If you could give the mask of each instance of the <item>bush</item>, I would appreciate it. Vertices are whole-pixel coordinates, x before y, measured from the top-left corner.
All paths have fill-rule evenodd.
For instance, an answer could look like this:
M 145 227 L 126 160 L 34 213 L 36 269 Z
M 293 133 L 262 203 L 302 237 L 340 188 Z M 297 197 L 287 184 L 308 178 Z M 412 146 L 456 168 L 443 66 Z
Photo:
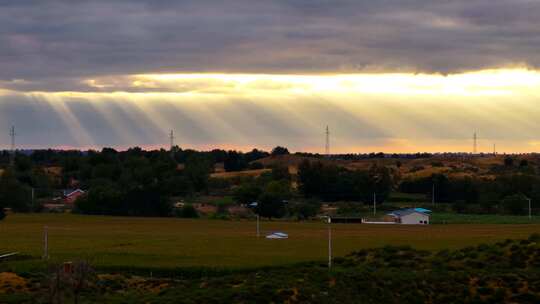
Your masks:
M 264 169 L 264 165 L 262 163 L 258 162 L 254 162 L 249 165 L 249 169 L 253 170 Z
M 517 195 L 513 195 L 505 197 L 502 201 L 502 205 L 505 211 L 511 214 L 520 215 L 525 214 L 527 210 L 528 204 L 528 199 L 522 194 L 515 194 Z
M 260 195 L 262 191 L 262 189 L 254 183 L 250 182 L 239 185 L 234 191 L 233 196 L 233 198 L 239 203 L 244 204 L 248 204 L 256 201 Z
M 299 203 L 294 205 L 291 211 L 293 213 L 300 219 L 303 220 L 316 216 L 320 209 L 320 203 L 315 201 L 311 202 L 305 202 Z
M 190 204 L 186 204 L 181 208 L 176 210 L 176 216 L 183 218 L 197 218 L 200 216 L 199 215 L 196 209 Z
M 413 167 L 409 170 L 409 173 L 412 173 L 423 170 L 426 168 L 422 166 L 415 166 Z
M 286 209 L 285 204 L 281 198 L 273 193 L 265 192 L 260 197 L 259 203 L 257 207 L 257 213 L 261 216 L 271 218 L 280 218 L 286 215 Z

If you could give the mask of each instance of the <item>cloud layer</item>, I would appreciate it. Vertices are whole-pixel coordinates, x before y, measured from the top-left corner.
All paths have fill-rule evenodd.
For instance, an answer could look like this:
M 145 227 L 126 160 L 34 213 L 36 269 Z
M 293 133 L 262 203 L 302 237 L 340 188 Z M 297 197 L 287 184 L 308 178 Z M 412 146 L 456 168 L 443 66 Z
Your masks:
M 299 73 L 334 73 L 392 71 L 451 73 L 503 66 L 523 65 L 535 68 L 540 67 L 540 2 L 532 0 L 479 0 L 433 1 L 403 0 L 399 1 L 345 0 L 254 1 L 250 0 L 219 1 L 125 0 L 114 1 L 104 0 L 72 1 L 66 0 L 36 1 L 0 1 L 0 79 L 3 87 L 25 90 L 90 90 L 83 80 L 99 76 L 170 72 Z
M 330 124 L 334 151 L 344 152 L 397 151 L 469 151 L 471 133 L 478 130 L 485 152 L 496 142 L 502 151 L 540 151 L 537 122 L 540 112 L 540 51 L 540 0 L 455 0 L 451 1 L 403 0 L 242 0 L 220 1 L 186 0 L 18 0 L 0 0 L 0 131 L 16 125 L 21 147 L 92 147 L 165 146 L 169 129 L 175 129 L 181 146 L 208 148 L 216 146 L 238 148 L 288 146 L 293 150 L 323 151 L 324 127 Z M 8 147 L 8 132 L 0 132 L 0 147 Z

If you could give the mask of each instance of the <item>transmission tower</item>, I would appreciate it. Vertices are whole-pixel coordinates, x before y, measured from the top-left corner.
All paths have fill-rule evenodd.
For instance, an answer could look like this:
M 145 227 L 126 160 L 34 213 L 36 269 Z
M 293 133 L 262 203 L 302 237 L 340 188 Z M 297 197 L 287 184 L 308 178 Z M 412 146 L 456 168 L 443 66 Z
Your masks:
M 473 154 L 477 154 L 477 134 L 478 133 L 474 132 L 473 137 Z
M 330 135 L 329 128 L 330 127 L 326 126 L 326 138 L 325 149 L 325 153 L 326 157 L 329 157 L 330 153 Z
M 16 135 L 15 128 L 16 127 L 12 126 L 9 133 L 11 138 L 10 157 L 10 164 L 12 165 L 14 164 L 15 152 L 15 139 Z
M 174 131 L 172 130 L 171 129 L 169 134 L 170 144 L 170 152 L 172 157 L 174 158 Z

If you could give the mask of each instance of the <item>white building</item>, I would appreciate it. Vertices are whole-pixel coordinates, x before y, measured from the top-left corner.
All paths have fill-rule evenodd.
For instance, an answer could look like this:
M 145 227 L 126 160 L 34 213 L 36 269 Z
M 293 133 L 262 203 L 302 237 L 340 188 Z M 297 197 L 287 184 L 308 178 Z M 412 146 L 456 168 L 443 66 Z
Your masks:
M 421 212 L 414 209 L 406 209 L 394 211 L 388 214 L 388 216 L 392 217 L 396 223 L 402 224 L 419 225 L 425 225 L 429 224 L 430 216 L 429 212 Z

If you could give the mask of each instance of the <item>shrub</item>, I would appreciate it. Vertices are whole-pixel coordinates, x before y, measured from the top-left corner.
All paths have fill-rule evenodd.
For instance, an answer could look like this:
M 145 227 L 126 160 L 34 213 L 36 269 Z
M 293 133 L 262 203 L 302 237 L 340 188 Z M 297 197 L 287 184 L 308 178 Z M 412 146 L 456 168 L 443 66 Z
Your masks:
M 249 169 L 254 170 L 263 169 L 264 167 L 264 165 L 262 163 L 258 162 L 254 162 L 249 165 Z
M 514 195 L 508 196 L 502 200 L 502 204 L 505 211 L 511 214 L 515 214 L 517 215 L 521 214 L 525 214 L 527 209 L 528 203 L 528 199 L 522 194 L 518 194 Z
M 435 161 L 431 163 L 431 166 L 434 167 L 442 167 L 445 165 L 441 162 L 439 161 Z
M 178 217 L 187 218 L 197 218 L 200 216 L 199 215 L 196 209 L 190 204 L 187 204 L 182 207 L 183 208 L 177 209 L 177 215 Z

